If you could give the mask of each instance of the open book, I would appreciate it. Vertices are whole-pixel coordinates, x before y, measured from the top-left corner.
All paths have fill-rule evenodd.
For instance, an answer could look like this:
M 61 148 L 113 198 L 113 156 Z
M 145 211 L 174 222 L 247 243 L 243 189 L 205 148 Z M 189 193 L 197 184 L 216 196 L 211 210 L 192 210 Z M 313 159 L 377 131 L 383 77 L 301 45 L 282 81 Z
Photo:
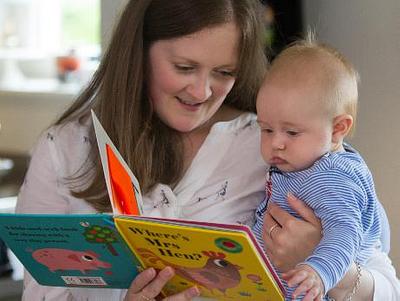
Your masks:
M 138 273 L 149 266 L 159 270 L 169 265 L 175 269 L 176 275 L 165 287 L 163 293 L 168 296 L 197 284 L 202 296 L 223 300 L 269 300 L 274 301 L 285 300 L 283 287 L 277 275 L 248 226 L 148 217 L 142 215 L 142 200 L 139 183 L 107 135 L 95 116 L 92 117 L 94 124 L 109 196 L 112 204 L 113 214 L 60 215 L 14 214 L 0 214 L 0 236 L 36 280 L 42 285 L 84 287 L 119 288 L 128 288 Z

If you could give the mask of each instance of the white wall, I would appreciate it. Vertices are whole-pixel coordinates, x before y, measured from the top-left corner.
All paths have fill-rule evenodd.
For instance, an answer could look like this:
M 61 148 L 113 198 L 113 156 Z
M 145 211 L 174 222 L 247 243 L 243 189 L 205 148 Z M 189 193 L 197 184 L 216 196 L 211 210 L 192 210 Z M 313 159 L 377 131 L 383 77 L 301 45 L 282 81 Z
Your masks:
M 306 24 L 315 26 L 319 39 L 334 46 L 344 53 L 353 63 L 359 71 L 361 77 L 360 94 L 360 108 L 355 136 L 351 142 L 357 147 L 364 157 L 373 173 L 378 195 L 388 214 L 391 226 L 391 257 L 400 275 L 400 245 L 399 241 L 400 233 L 400 178 L 400 33 L 400 0 L 392 0 L 379 1 L 373 0 L 338 0 L 334 1 L 304 0 L 305 7 L 304 12 Z
M 62 94 L 58 93 L 32 92 L 0 91 L 0 122 L 1 126 L 0 137 L 0 153 L 10 153 L 27 154 L 31 149 L 41 132 L 51 124 L 74 99 L 74 93 L 68 93 Z
M 127 2 L 127 0 L 101 0 L 101 24 L 102 46 L 103 51 L 107 45 L 113 30 L 116 17 L 118 17 L 122 9 Z

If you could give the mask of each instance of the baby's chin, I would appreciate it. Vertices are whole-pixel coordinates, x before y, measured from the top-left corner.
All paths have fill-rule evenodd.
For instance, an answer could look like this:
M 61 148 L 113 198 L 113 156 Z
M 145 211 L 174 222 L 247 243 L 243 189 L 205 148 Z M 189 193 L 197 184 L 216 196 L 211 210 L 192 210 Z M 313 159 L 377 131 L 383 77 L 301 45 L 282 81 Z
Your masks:
M 271 164 L 271 166 L 278 168 L 280 171 L 288 173 L 291 172 L 298 172 L 309 168 L 311 166 L 295 166 L 289 163 L 290 162 L 284 162 L 286 163 L 276 164 Z
M 274 167 L 278 169 L 283 172 L 289 172 L 296 171 L 287 163 L 283 164 L 270 164 L 271 167 Z

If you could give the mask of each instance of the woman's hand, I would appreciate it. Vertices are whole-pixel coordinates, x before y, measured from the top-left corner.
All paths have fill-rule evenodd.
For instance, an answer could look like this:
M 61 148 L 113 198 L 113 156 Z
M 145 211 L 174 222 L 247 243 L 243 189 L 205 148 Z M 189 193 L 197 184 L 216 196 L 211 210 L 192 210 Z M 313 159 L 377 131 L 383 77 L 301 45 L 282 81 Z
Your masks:
M 132 283 L 126 294 L 124 301 L 150 301 L 159 300 L 158 296 L 165 285 L 174 275 L 174 270 L 170 267 L 166 267 L 157 274 L 154 268 L 150 268 L 139 274 Z M 192 287 L 172 296 L 167 297 L 161 300 L 168 301 L 187 301 L 199 295 L 199 291 L 197 287 Z
M 270 203 L 264 218 L 264 227 L 263 236 L 265 243 L 267 254 L 275 266 L 282 272 L 286 272 L 294 267 L 299 263 L 309 256 L 320 241 L 322 237 L 322 228 L 319 220 L 311 209 L 301 201 L 289 193 L 287 200 L 292 209 L 296 211 L 303 219 L 299 219 L 294 217 L 282 209 L 274 203 Z

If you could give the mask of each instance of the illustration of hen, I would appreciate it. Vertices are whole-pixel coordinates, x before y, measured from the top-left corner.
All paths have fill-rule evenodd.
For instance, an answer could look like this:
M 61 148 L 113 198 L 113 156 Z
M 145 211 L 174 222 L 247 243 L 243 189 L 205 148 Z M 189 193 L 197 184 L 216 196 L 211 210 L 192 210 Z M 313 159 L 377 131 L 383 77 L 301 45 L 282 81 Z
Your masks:
M 185 267 L 172 264 L 162 259 L 151 251 L 144 248 L 139 248 L 137 251 L 151 263 L 161 262 L 166 266 L 171 266 L 179 276 L 204 287 L 211 291 L 215 288 L 225 294 L 225 291 L 238 285 L 242 279 L 239 271 L 242 267 L 235 265 L 224 259 L 226 254 L 211 251 L 207 252 L 205 251 L 201 252 L 208 257 L 206 264 L 202 267 L 195 268 L 191 267 Z

